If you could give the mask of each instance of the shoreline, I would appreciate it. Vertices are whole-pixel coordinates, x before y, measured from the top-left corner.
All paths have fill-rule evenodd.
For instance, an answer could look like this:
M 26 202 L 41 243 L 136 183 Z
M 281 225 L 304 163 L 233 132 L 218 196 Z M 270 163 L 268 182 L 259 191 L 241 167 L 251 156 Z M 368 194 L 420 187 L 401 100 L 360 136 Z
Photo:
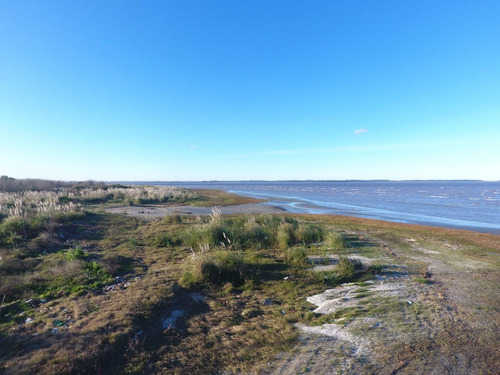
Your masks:
M 336 214 L 328 212 L 294 212 L 287 209 L 288 205 L 276 205 L 269 202 L 263 202 L 259 203 L 254 203 L 237 205 L 217 206 L 222 215 L 253 214 L 279 214 L 310 215 L 333 216 L 383 222 L 390 224 L 405 225 L 456 230 L 495 235 L 500 237 L 500 229 L 477 227 L 462 225 L 455 225 L 443 223 L 439 225 L 437 223 L 423 220 L 405 221 L 388 220 L 383 218 L 361 216 L 351 212 L 340 212 Z M 150 205 L 142 205 L 140 206 L 123 206 L 107 208 L 104 210 L 109 213 L 126 215 L 144 219 L 152 219 L 175 214 L 191 216 L 206 216 L 212 213 L 213 207 L 204 207 L 188 205 L 172 206 Z

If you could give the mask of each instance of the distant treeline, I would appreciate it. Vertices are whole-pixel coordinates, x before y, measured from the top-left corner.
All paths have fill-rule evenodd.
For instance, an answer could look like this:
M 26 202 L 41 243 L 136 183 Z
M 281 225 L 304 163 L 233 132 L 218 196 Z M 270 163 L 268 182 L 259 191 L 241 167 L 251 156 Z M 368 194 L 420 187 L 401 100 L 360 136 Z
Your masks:
M 40 191 L 51 190 L 59 188 L 77 188 L 75 189 L 92 188 L 96 189 L 108 187 L 108 185 L 103 182 L 88 181 L 80 182 L 68 182 L 38 179 L 16 179 L 3 175 L 0 178 L 0 192 L 8 192 L 31 191 Z

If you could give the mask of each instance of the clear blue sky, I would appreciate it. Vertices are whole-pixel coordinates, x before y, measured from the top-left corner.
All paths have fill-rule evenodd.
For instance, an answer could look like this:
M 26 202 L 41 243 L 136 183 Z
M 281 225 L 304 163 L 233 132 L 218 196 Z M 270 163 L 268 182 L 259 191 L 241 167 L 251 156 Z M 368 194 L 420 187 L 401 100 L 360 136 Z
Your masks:
M 0 173 L 18 178 L 31 177 L 70 180 L 346 179 L 500 179 L 500 1 L 350 1 L 206 1 L 14 1 L 0 0 Z

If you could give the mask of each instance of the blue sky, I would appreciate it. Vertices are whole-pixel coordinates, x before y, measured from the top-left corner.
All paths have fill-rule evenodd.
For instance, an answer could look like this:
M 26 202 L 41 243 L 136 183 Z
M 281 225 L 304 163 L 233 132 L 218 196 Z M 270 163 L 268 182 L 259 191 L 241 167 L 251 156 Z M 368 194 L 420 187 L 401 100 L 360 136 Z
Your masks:
M 496 1 L 77 1 L 4 1 L 0 1 L 0 173 L 18 178 L 31 177 L 70 180 L 113 180 L 384 179 L 473 179 L 500 180 L 500 2 Z

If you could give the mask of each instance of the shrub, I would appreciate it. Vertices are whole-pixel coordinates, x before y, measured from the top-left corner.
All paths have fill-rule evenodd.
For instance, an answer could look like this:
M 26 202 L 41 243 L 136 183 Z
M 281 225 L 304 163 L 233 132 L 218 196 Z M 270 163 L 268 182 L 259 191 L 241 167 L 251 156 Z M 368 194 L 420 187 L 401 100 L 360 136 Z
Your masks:
M 232 251 L 225 250 L 221 250 L 210 254 L 204 252 L 193 255 L 193 257 L 186 266 L 185 270 L 179 282 L 183 287 L 192 288 L 206 287 L 208 288 L 219 287 L 227 283 L 231 283 L 234 287 L 241 285 L 245 282 L 247 266 L 242 255 Z
M 86 256 L 82 249 L 78 247 L 74 249 L 69 249 L 66 253 L 66 259 L 71 260 L 73 260 L 84 259 Z
M 3 221 L 0 228 L 0 232 L 6 233 L 16 237 L 27 238 L 32 234 L 32 229 L 30 224 L 25 220 L 19 217 L 9 217 Z
M 293 236 L 293 225 L 289 223 L 286 222 L 281 224 L 277 231 L 276 238 L 277 246 L 282 249 L 286 249 L 293 244 L 294 239 Z
M 89 279 L 99 279 L 103 277 L 107 278 L 106 272 L 104 270 L 100 264 L 96 261 L 90 261 L 92 262 L 87 262 L 84 267 L 86 272 Z
M 347 255 L 346 254 L 344 255 L 340 255 L 339 258 L 339 262 L 336 267 L 336 272 L 338 276 L 339 280 L 346 281 L 350 280 L 351 279 L 355 276 L 355 265 L 349 260 Z
M 334 232 L 330 231 L 331 232 L 328 232 L 325 238 L 324 245 L 328 250 L 341 250 L 346 248 L 345 242 L 343 236 L 339 233 Z
M 308 264 L 307 254 L 305 249 L 301 247 L 292 247 L 294 248 L 289 248 L 285 253 L 285 259 L 286 263 L 287 263 L 294 266 L 304 266 Z
M 306 245 L 323 241 L 323 229 L 321 226 L 312 224 L 300 224 L 296 232 L 296 242 L 302 243 Z

